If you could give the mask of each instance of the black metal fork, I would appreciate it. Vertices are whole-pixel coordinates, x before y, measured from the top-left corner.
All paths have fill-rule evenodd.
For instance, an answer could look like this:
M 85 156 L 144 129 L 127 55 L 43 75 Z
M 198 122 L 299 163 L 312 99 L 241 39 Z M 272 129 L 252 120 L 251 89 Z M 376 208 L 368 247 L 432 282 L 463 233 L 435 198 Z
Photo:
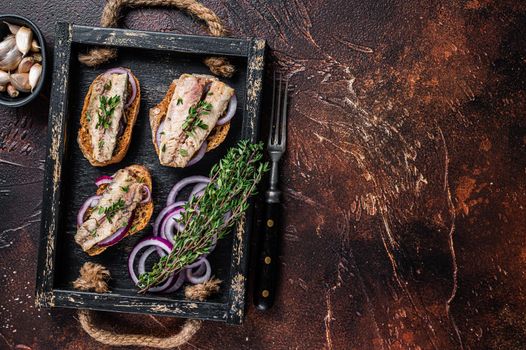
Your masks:
M 272 163 L 270 177 L 270 186 L 265 196 L 265 208 L 262 232 L 262 236 L 260 240 L 260 250 L 258 259 L 254 300 L 256 307 L 261 310 L 265 310 L 271 307 L 274 303 L 277 279 L 279 236 L 281 219 L 281 206 L 280 201 L 281 193 L 278 187 L 278 181 L 279 177 L 278 168 L 278 163 L 286 149 L 288 79 L 283 80 L 279 75 L 278 79 L 274 74 L 272 97 L 272 102 L 271 121 L 267 149 Z

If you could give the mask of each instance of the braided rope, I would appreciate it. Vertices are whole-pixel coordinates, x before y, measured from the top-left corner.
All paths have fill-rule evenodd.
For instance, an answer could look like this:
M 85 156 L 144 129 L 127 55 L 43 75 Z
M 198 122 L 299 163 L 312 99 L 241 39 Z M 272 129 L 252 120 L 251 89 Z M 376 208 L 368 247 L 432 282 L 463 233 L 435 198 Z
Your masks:
M 175 7 L 184 10 L 202 20 L 206 23 L 210 32 L 214 36 L 223 36 L 227 33 L 219 18 L 214 12 L 195 0 L 108 0 L 104 8 L 100 22 L 102 27 L 117 27 L 121 10 L 127 7 L 131 8 L 136 7 Z M 117 57 L 117 50 L 113 48 L 96 48 L 91 50 L 86 54 L 79 54 L 79 61 L 84 64 L 90 66 L 96 66 L 108 61 Z M 207 57 L 204 62 L 214 74 L 226 77 L 231 77 L 235 70 L 225 57 Z

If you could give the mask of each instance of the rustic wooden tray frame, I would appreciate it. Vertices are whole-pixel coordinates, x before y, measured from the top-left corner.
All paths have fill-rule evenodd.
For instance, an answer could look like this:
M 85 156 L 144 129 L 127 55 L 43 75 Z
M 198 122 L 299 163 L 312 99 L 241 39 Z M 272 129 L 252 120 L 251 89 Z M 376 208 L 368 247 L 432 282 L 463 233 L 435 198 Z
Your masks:
M 240 57 L 247 60 L 246 85 L 246 101 L 243 112 L 241 136 L 255 142 L 258 137 L 258 125 L 266 43 L 261 39 L 241 39 L 172 34 L 109 28 L 100 28 L 58 23 L 56 28 L 55 47 L 55 56 L 49 116 L 48 147 L 45 168 L 41 230 L 36 289 L 36 306 L 82 308 L 107 311 L 139 313 L 224 321 L 235 324 L 241 323 L 244 313 L 246 290 L 249 238 L 252 224 L 252 205 L 248 212 L 240 234 L 236 234 L 233 238 L 230 280 L 223 282 L 230 284 L 227 303 L 196 302 L 187 300 L 176 300 L 138 294 L 132 297 L 115 293 L 102 294 L 58 289 L 54 287 L 54 276 L 56 264 L 56 249 L 62 214 L 61 199 L 64 184 L 62 178 L 66 148 L 68 115 L 68 97 L 71 82 L 69 80 L 70 65 L 77 62 L 76 57 L 72 57 L 72 45 L 81 44 L 169 51 L 194 54 Z

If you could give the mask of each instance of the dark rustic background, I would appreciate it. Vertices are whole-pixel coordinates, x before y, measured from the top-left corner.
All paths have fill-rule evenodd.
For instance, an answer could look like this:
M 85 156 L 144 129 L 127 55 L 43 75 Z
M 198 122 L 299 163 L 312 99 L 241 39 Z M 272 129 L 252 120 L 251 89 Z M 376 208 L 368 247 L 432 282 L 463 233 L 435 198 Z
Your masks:
M 525 280 L 523 271 L 526 262 L 525 201 L 526 141 L 525 96 L 526 4 L 520 1 L 471 0 L 467 1 L 308 1 L 217 1 L 204 2 L 221 16 L 235 37 L 259 36 L 268 39 L 273 61 L 287 71 L 296 87 L 290 110 L 289 149 L 283 172 L 287 218 L 283 237 L 281 286 L 276 307 L 262 314 L 250 306 L 243 326 L 207 322 L 186 349 L 526 349 Z M 80 330 L 74 310 L 34 308 L 35 253 L 38 244 L 44 152 L 47 129 L 48 90 L 31 106 L 14 110 L 0 108 L 0 348 L 8 349 L 22 343 L 35 349 L 103 349 Z M 104 0 L 70 1 L 3 0 L 1 11 L 27 15 L 40 26 L 51 49 L 55 21 L 97 25 Z M 204 26 L 174 10 L 139 9 L 128 12 L 122 24 L 128 28 L 206 34 Z M 100 323 L 119 331 L 154 329 L 160 334 L 170 334 L 182 323 L 176 319 L 100 314 Z

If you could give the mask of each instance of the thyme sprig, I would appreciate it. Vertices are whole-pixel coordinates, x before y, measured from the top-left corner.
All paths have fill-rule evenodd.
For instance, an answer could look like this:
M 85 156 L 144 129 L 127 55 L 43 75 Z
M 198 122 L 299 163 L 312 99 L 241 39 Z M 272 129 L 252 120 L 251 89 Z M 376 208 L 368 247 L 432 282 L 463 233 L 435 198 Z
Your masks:
M 99 96 L 99 104 L 98 121 L 95 128 L 102 127 L 107 130 L 111 125 L 112 121 L 112 116 L 116 107 L 117 107 L 120 101 L 120 95 L 115 95 L 112 97 L 108 98 L 105 96 Z
M 248 207 L 248 201 L 251 196 L 256 193 L 256 187 L 263 175 L 269 168 L 268 163 L 261 162 L 263 147 L 262 143 L 253 144 L 244 140 L 239 142 L 237 146 L 230 149 L 225 157 L 218 163 L 212 167 L 210 174 L 210 183 L 205 189 L 204 194 L 200 197 L 192 197 L 184 206 L 184 211 L 180 220 L 185 229 L 174 237 L 175 243 L 172 252 L 168 255 L 163 257 L 153 266 L 152 270 L 140 275 L 138 285 L 142 292 L 165 281 L 171 274 L 194 262 L 202 255 L 208 253 L 216 237 L 220 239 L 227 235 L 232 227 L 239 222 Z

